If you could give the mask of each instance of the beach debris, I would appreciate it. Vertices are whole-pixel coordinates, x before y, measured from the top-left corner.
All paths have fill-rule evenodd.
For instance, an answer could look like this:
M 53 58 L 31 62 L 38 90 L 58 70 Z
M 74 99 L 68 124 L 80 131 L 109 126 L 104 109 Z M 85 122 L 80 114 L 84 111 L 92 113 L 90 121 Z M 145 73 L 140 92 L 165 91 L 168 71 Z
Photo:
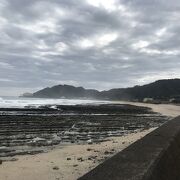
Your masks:
M 54 165 L 53 170 L 59 170 L 59 167 L 57 166 L 55 166 Z
M 79 164 L 75 164 L 74 166 L 73 164 L 73 167 L 77 167 L 78 165 Z
M 88 160 L 94 160 L 98 157 L 96 156 L 90 156 L 89 155 Z
M 57 141 L 61 141 L 63 139 L 61 137 L 56 134 L 53 134 L 53 139 Z
M 68 157 L 67 159 L 68 161 L 72 159 Z
M 87 140 L 88 145 L 89 144 L 93 144 L 93 143 L 92 139 L 88 139 L 90 140 Z
M 43 138 L 37 137 L 32 140 L 34 142 L 44 141 L 46 139 Z
M 88 148 L 87 147 L 87 151 L 92 151 L 94 149 Z
M 84 161 L 82 157 L 76 159 L 79 161 L 82 162 Z
M 19 159 L 17 158 L 12 158 L 8 161 L 17 161 Z
M 31 141 L 30 140 L 28 144 L 32 146 L 42 146 L 46 144 L 47 143 L 46 139 L 38 137 L 33 138 Z
M 2 164 L 2 160 L 0 160 L 0 166 Z
M 100 152 L 98 150 L 94 150 L 94 152 Z
M 110 152 L 109 151 L 105 151 L 104 154 L 110 154 Z

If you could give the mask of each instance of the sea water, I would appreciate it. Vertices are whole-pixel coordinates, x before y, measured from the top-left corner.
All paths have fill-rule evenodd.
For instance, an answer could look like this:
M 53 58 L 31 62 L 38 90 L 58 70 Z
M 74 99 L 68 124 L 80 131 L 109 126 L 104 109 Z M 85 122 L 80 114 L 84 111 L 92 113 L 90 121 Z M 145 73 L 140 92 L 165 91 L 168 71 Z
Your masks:
M 0 97 L 0 108 L 16 108 L 33 107 L 37 107 L 47 105 L 53 106 L 54 105 L 70 105 L 87 104 L 104 104 L 109 102 L 107 101 L 94 100 L 82 99 L 55 99 L 37 98 L 33 98 L 15 97 Z

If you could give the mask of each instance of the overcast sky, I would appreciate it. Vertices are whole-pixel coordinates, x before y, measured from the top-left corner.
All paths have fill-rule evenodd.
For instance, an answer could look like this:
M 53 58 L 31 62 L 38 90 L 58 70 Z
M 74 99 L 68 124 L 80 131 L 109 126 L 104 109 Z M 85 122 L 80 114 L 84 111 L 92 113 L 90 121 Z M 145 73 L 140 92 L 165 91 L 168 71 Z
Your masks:
M 18 95 L 24 92 L 32 92 L 47 86 L 51 86 L 59 84 L 69 84 L 77 86 L 83 86 L 86 88 L 95 88 L 100 90 L 144 84 L 158 79 L 169 78 L 180 78 L 180 0 L 174 0 L 169 1 L 165 0 L 0 0 L 0 95 Z

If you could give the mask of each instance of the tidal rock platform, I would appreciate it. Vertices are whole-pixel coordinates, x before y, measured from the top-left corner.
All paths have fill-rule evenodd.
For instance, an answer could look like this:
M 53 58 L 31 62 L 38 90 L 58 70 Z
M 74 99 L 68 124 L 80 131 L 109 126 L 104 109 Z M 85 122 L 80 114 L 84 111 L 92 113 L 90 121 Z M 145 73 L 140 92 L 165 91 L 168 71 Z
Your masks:
M 0 159 L 5 160 L 9 157 L 12 157 L 16 155 L 35 154 L 50 150 L 55 146 L 60 146 L 60 149 L 63 145 L 70 144 L 98 143 L 104 141 L 109 137 L 122 136 L 127 134 L 160 126 L 168 120 L 168 118 L 153 112 L 148 108 L 126 105 L 106 104 L 108 105 L 83 105 L 67 106 L 41 107 L 36 109 L 30 108 L 0 108 Z

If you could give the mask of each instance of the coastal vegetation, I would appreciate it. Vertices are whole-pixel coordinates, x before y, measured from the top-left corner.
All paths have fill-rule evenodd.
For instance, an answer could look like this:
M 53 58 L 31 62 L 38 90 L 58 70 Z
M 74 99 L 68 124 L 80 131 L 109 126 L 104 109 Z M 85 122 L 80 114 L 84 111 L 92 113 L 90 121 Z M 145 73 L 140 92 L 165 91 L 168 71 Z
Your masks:
M 96 99 L 117 100 L 139 101 L 147 100 L 147 98 L 152 100 L 169 101 L 173 101 L 177 102 L 179 101 L 180 93 L 180 79 L 167 79 L 163 80 L 159 80 L 155 82 L 141 86 L 136 86 L 128 88 L 118 88 L 104 91 L 100 91 L 92 89 L 86 89 L 82 87 L 76 87 L 68 85 L 59 85 L 51 87 L 48 87 L 38 91 L 32 94 L 26 93 L 22 96 L 24 97 L 45 98 L 79 98 Z

